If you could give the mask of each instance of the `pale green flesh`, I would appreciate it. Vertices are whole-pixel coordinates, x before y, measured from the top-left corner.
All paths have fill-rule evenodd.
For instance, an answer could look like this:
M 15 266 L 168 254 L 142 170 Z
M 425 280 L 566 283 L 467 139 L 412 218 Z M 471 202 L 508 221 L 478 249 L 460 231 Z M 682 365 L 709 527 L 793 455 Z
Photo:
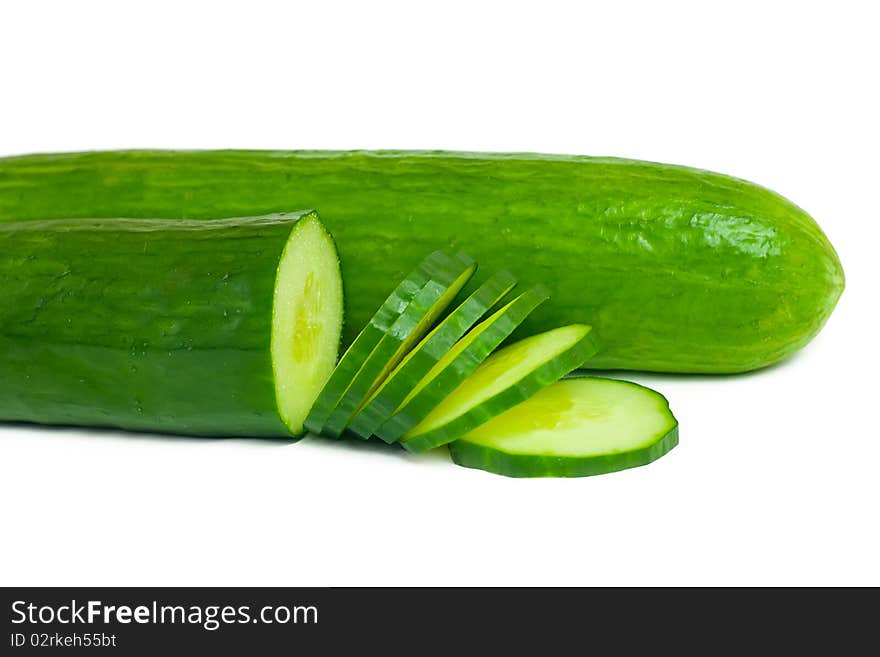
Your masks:
M 557 329 L 524 339 L 491 355 L 463 382 L 417 425 L 407 433 L 404 439 L 428 432 L 449 422 L 515 384 L 546 362 L 569 349 L 581 340 L 590 330 L 588 326 L 574 325 Z
M 623 453 L 648 447 L 672 430 L 677 425 L 664 398 L 651 390 L 623 381 L 594 378 L 574 378 L 558 381 L 522 403 L 499 415 L 464 435 L 461 440 L 514 454 L 569 457 L 588 457 Z
M 271 343 L 271 353 L 279 415 L 293 434 L 301 434 L 306 416 L 334 368 L 342 330 L 343 300 L 342 281 L 335 249 L 332 241 L 318 220 L 306 217 L 293 229 L 278 266 L 275 286 Z

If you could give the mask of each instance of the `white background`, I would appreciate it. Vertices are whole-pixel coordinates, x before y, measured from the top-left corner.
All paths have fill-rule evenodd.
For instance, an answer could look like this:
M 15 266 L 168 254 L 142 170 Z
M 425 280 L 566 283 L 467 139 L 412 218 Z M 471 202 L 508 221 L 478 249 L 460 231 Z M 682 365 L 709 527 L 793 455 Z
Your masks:
M 7 2 L 0 7 L 0 154 L 136 147 L 217 148 L 436 148 L 614 155 L 693 165 L 755 180 L 786 195 L 815 216 L 838 250 L 847 274 L 847 289 L 825 330 L 809 347 L 781 367 L 736 378 L 632 376 L 665 392 L 681 422 L 681 446 L 649 467 L 581 480 L 512 480 L 454 466 L 438 456 L 412 457 L 310 439 L 292 445 L 250 440 L 208 440 L 0 426 L 0 583 L 8 585 L 423 585 L 880 584 L 880 432 L 877 419 L 877 288 L 880 281 L 878 21 L 870 2 L 592 3 L 353 3 L 226 3 Z

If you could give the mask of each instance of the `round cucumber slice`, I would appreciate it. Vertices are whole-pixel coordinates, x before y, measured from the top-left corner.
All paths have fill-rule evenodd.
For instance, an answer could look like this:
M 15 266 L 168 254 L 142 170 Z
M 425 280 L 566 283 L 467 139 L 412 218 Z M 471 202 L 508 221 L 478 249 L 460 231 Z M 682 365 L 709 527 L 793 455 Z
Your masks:
M 556 382 L 527 400 L 465 434 L 449 446 L 452 460 L 459 465 L 513 477 L 577 477 L 603 474 L 648 464 L 666 454 L 678 444 L 678 422 L 670 410 L 667 400 L 658 392 L 631 382 L 597 377 L 573 377 Z
M 416 426 L 401 438 L 402 445 L 412 452 L 421 452 L 453 441 L 491 419 L 525 400 L 580 366 L 599 349 L 589 325 L 570 325 L 521 340 L 493 354 Z
M 538 306 L 549 298 L 547 291 L 540 286 L 523 293 L 472 329 L 452 347 L 407 394 L 395 412 L 375 433 L 387 443 L 396 442 L 426 417 L 476 369 L 528 316 Z
M 483 315 L 506 295 L 516 284 L 516 278 L 506 270 L 495 274 L 486 281 L 427 335 L 416 347 L 412 349 L 374 392 L 348 426 L 348 430 L 363 438 L 369 438 L 395 411 L 420 380 L 452 349 L 455 344 Z
M 376 346 L 417 293 L 422 289 L 435 273 L 452 267 L 452 258 L 446 253 L 438 251 L 427 256 L 391 293 L 379 309 L 345 352 L 317 397 L 304 423 L 305 428 L 314 433 L 319 433 L 343 394 Z
M 322 427 L 320 433 L 326 436 L 339 437 L 359 408 L 419 339 L 429 331 L 473 274 L 477 264 L 465 254 L 457 254 L 448 265 L 433 271 L 430 278 L 417 293 L 391 326 L 382 336 L 357 373 Z

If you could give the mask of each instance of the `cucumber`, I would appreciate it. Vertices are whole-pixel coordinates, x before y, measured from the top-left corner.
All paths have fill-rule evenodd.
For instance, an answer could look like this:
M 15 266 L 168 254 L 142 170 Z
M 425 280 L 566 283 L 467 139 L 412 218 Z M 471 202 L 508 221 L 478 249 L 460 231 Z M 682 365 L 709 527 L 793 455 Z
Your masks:
M 427 335 L 419 344 L 410 351 L 374 392 L 348 426 L 348 430 L 363 438 L 369 438 L 390 417 L 413 388 L 413 382 L 419 382 L 450 350 L 453 346 L 481 317 L 516 285 L 516 278 L 507 271 L 500 271 L 486 281 Z
M 663 456 L 678 444 L 678 423 L 663 396 L 648 388 L 626 381 L 593 377 L 573 377 L 556 382 L 529 399 L 488 421 L 449 445 L 452 461 L 463 466 L 514 477 L 578 477 L 608 473 L 647 464 Z
M 342 284 L 334 243 L 313 212 L 203 222 L 132 219 L 56 220 L 0 224 L 0 419 L 54 424 L 85 425 L 196 435 L 249 436 L 288 436 L 302 433 L 304 418 L 336 362 L 342 325 Z
M 408 392 L 393 414 L 376 432 L 381 439 L 388 443 L 396 442 L 421 421 L 470 375 L 526 318 L 536 308 L 549 298 L 544 288 L 537 287 L 527 291 L 497 311 L 470 331 L 451 348 Z
M 445 276 L 453 266 L 453 261 L 447 254 L 438 251 L 428 255 L 413 269 L 389 295 L 345 352 L 321 391 L 305 422 L 305 428 L 314 433 L 320 433 L 338 403 L 369 356 L 414 297 L 433 276 Z
M 464 248 L 489 271 L 527 264 L 518 274 L 522 284 L 546 283 L 555 298 L 523 324 L 523 335 L 574 322 L 588 321 L 603 339 L 604 350 L 591 361 L 592 368 L 717 373 L 741 372 L 772 364 L 804 346 L 823 327 L 844 287 L 844 275 L 835 251 L 813 219 L 781 196 L 748 182 L 701 170 L 628 160 L 574 156 L 424 152 L 384 152 L 122 151 L 118 152 L 37 155 L 0 159 L 0 220 L 124 216 L 210 219 L 219 216 L 252 215 L 295 208 L 317 207 L 339 247 L 346 290 L 347 325 L 342 342 L 348 346 L 387 294 L 386 281 L 401 279 L 431 248 Z
M 411 452 L 422 452 L 453 441 L 499 414 L 524 401 L 544 388 L 580 366 L 599 349 L 590 327 L 585 325 L 570 325 L 521 340 L 493 354 L 417 425 L 401 438 L 402 445 Z
M 432 277 L 413 298 L 367 358 L 320 431 L 322 435 L 339 437 L 361 405 L 414 345 L 433 325 L 474 273 L 477 265 L 465 254 L 458 254 L 451 261 L 447 269 Z

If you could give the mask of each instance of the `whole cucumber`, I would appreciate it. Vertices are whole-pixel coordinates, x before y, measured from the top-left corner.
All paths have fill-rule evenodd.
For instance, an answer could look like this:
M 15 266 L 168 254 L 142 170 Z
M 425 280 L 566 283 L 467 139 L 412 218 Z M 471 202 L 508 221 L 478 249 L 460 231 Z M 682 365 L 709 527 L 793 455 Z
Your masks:
M 527 334 L 579 321 L 592 325 L 605 346 L 590 367 L 678 372 L 732 373 L 771 365 L 807 344 L 828 319 L 844 286 L 844 274 L 834 249 L 812 218 L 788 200 L 755 184 L 711 172 L 647 162 L 579 156 L 437 152 L 373 152 L 121 151 L 0 158 L 0 220 L 122 216 L 202 219 L 259 214 L 305 207 L 317 209 L 337 242 L 343 267 L 348 321 L 342 341 L 347 345 L 387 295 L 390 281 L 400 280 L 428 251 L 445 247 L 467 251 L 488 271 L 510 268 L 524 284 L 544 283 L 554 296 L 523 327 Z
M 335 363 L 342 323 L 341 277 L 333 244 L 313 212 L 202 222 L 128 219 L 62 220 L 0 223 L 0 420 L 111 427 L 199 435 L 248 436 L 287 436 L 301 433 L 304 418 Z

